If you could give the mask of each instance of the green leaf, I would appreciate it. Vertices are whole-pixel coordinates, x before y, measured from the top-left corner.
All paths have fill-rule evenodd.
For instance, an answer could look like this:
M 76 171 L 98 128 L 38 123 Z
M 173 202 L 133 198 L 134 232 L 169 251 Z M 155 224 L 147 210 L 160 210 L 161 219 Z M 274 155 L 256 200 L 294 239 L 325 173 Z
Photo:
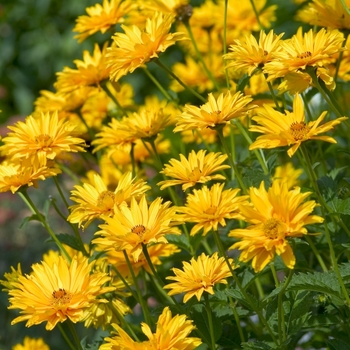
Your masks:
M 63 234 L 57 234 L 56 236 L 61 243 L 65 244 L 74 249 L 78 251 L 81 251 L 82 249 L 80 245 L 80 243 L 77 239 L 77 238 L 69 234 L 65 234 L 65 233 Z M 50 238 L 49 242 L 53 242 L 52 238 L 51 240 Z
M 240 345 L 242 345 L 242 349 L 247 350 L 265 350 L 276 349 L 275 345 L 274 343 L 270 343 L 259 341 L 256 341 L 252 342 L 245 342 Z
M 239 92 L 243 92 L 243 91 L 245 87 L 248 83 L 250 79 L 250 75 L 249 77 L 246 73 L 241 79 L 240 78 L 237 84 L 236 91 L 236 92 L 241 91 Z
M 350 198 L 342 199 L 336 197 L 326 203 L 331 208 L 334 213 L 346 215 L 350 215 Z
M 306 321 L 305 326 L 306 327 L 313 328 L 328 327 L 332 325 L 336 325 L 339 324 L 339 316 L 331 314 L 322 314 L 320 315 L 312 316 Z
M 170 244 L 171 243 L 182 249 L 186 250 L 187 252 L 191 252 L 191 248 L 187 238 L 184 234 L 178 235 L 168 234 L 167 233 L 166 238 Z
M 264 174 L 260 169 L 252 167 L 245 167 L 242 176 L 243 174 L 243 180 L 246 187 L 251 187 L 251 186 L 255 187 L 259 187 L 261 182 L 264 181 L 265 187 L 267 188 L 269 187 L 271 182 L 270 175 L 268 174 Z
M 335 180 L 328 176 L 324 176 L 317 180 L 317 182 L 318 186 L 323 196 L 328 200 L 333 197 L 336 193 L 337 189 L 337 184 L 335 181 Z
M 41 222 L 39 218 L 36 214 L 34 214 L 30 216 L 23 219 L 19 227 L 22 229 L 23 228 L 27 225 L 29 221 L 37 221 Z
M 248 309 L 253 310 L 251 305 L 249 304 L 247 300 L 238 289 L 235 289 L 231 287 L 226 289 L 225 292 L 228 296 L 234 298 L 234 299 L 239 301 L 243 305 L 248 308 Z M 246 292 L 249 295 L 252 302 L 255 308 L 259 308 L 259 303 L 257 299 L 253 296 Z
M 350 345 L 344 342 L 343 340 L 339 339 L 331 339 L 326 341 L 326 342 L 329 346 L 329 349 L 332 350 L 350 350 Z

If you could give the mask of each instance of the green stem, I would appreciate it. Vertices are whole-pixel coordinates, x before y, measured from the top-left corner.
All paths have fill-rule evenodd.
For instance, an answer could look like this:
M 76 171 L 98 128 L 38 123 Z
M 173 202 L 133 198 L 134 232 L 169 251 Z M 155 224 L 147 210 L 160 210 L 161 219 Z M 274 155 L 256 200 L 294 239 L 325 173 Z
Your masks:
M 236 303 L 234 302 L 233 301 L 231 297 L 229 297 L 231 308 L 233 312 L 236 324 L 236 326 L 238 330 L 241 342 L 245 342 L 245 338 L 244 335 L 240 322 L 238 313 L 236 307 Z
M 218 248 L 219 254 L 220 255 L 225 258 L 226 263 L 229 268 L 231 273 L 238 288 L 242 294 L 244 298 L 248 303 L 257 315 L 259 319 L 263 324 L 270 335 L 272 339 L 276 345 L 279 345 L 275 336 L 269 325 L 266 320 L 261 311 L 258 307 L 256 307 L 251 298 L 246 292 L 243 287 L 235 273 L 230 263 L 226 254 L 225 253 L 221 240 L 217 231 L 214 231 L 214 237 Z
M 227 49 L 227 16 L 228 0 L 225 0 L 224 5 L 224 26 L 223 39 L 223 43 L 224 55 L 227 54 L 228 50 Z M 226 86 L 229 91 L 230 88 L 229 77 L 227 68 L 226 67 L 227 60 L 225 58 L 224 61 L 226 82 Z
M 132 177 L 134 178 L 136 175 L 136 166 L 135 162 L 134 149 L 135 145 L 132 141 L 131 146 L 130 154 L 132 169 Z
M 305 238 L 311 248 L 311 249 L 316 257 L 321 267 L 324 272 L 328 272 L 328 270 L 324 262 L 322 257 L 319 253 L 317 249 L 311 239 L 308 235 L 305 235 Z
M 59 323 L 58 322 L 57 326 L 61 334 L 66 342 L 70 348 L 72 350 L 76 350 L 76 349 L 73 344 L 70 340 L 63 328 L 61 324 Z
M 319 190 L 317 183 L 316 175 L 312 167 L 311 161 L 310 161 L 308 153 L 304 145 L 303 144 L 300 148 L 301 153 L 306 163 L 308 169 L 311 176 L 311 181 L 317 196 L 321 205 L 320 207 L 322 215 L 324 219 L 324 224 L 326 239 L 329 247 L 331 260 L 333 269 L 336 275 L 345 299 L 348 306 L 350 306 L 350 299 L 347 291 L 341 276 L 337 262 L 330 233 L 328 228 L 325 211 L 324 200 Z
M 187 85 L 179 78 L 168 68 L 158 59 L 154 60 L 154 61 L 157 65 L 163 69 L 171 76 L 182 86 L 203 102 L 205 103 L 207 102 L 206 99 L 190 87 Z
M 216 349 L 215 342 L 214 328 L 213 326 L 212 311 L 210 305 L 208 294 L 205 292 L 204 291 L 205 308 L 207 313 L 208 319 L 209 327 L 211 342 L 211 349 L 214 350 Z
M 257 276 L 254 280 L 255 285 L 260 299 L 263 299 L 264 297 L 264 293 L 261 282 L 259 276 Z
M 236 160 L 236 149 L 234 135 L 233 130 L 233 126 L 230 122 L 230 142 L 231 148 L 232 160 L 235 164 Z M 231 175 L 231 180 L 233 180 L 235 175 L 235 174 L 232 168 L 231 170 L 232 174 Z
M 240 174 L 236 165 L 230 154 L 230 153 L 226 144 L 225 141 L 223 133 L 222 128 L 217 128 L 216 130 L 220 140 L 222 146 L 224 150 L 228 157 L 230 163 L 233 169 L 240 187 L 245 194 L 247 191 L 247 190 L 242 180 L 241 174 Z
M 265 175 L 269 173 L 269 171 L 267 165 L 262 149 L 256 150 L 255 148 L 254 152 L 262 168 Z M 235 124 L 241 133 L 248 143 L 250 146 L 253 142 L 250 137 L 245 128 L 243 127 L 238 119 L 234 120 Z
M 137 293 L 138 298 L 137 298 L 139 303 L 141 307 L 142 308 L 146 323 L 149 325 L 152 325 L 151 320 L 148 308 L 143 297 L 140 289 L 138 283 L 137 279 L 134 273 L 133 269 L 126 251 L 124 250 L 123 249 L 123 253 L 131 275 L 133 280 L 134 285 Z
M 75 341 L 77 349 L 79 350 L 83 350 L 83 349 L 80 343 L 80 340 L 77 333 L 72 321 L 69 319 L 66 321 L 73 337 Z
M 204 69 L 208 77 L 212 82 L 216 90 L 219 91 L 221 90 L 217 82 L 212 74 L 208 68 L 205 63 L 202 55 L 199 50 L 190 25 L 188 21 L 184 21 L 186 22 L 183 22 L 187 30 L 195 50 L 196 54 Z
M 39 212 L 35 205 L 30 198 L 25 189 L 21 192 L 17 192 L 19 195 L 24 201 L 33 213 L 35 213 L 38 219 L 45 228 L 50 235 L 53 240 L 59 248 L 69 263 L 70 261 L 71 263 L 71 258 L 62 244 L 58 239 L 56 235 L 46 221 L 45 217 Z
M 106 84 L 102 84 L 102 87 L 103 89 L 111 100 L 113 101 L 121 112 L 123 116 L 127 116 L 127 112 L 126 111 L 121 105 L 114 95 L 113 94 L 109 89 Z
M 150 257 L 148 252 L 147 245 L 143 244 L 142 245 L 142 251 L 151 270 L 153 274 L 157 279 L 159 284 L 163 287 L 165 283 L 164 282 L 160 277 L 153 264 Z
M 276 288 L 279 287 L 280 284 L 278 279 L 277 276 L 276 270 L 273 262 L 270 263 L 270 268 L 273 276 Z
M 262 30 L 264 29 L 262 25 L 260 20 L 259 13 L 258 13 L 255 5 L 254 0 L 250 0 L 250 2 L 251 4 L 255 15 L 260 28 Z
M 279 112 L 284 113 L 284 112 L 283 108 L 280 107 L 278 102 L 277 97 L 275 93 L 272 85 L 270 81 L 267 81 L 267 74 L 264 74 L 270 93 L 275 104 L 276 108 Z

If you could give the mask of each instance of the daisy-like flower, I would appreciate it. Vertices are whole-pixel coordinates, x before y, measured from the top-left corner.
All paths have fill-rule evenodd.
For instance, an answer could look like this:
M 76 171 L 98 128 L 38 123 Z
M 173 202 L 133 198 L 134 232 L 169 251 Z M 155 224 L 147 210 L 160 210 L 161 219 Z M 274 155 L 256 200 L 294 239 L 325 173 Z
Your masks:
M 107 274 L 97 272 L 91 273 L 94 262 L 89 263 L 87 258 L 80 258 L 74 257 L 70 264 L 60 255 L 58 262 L 52 266 L 44 262 L 32 266 L 32 272 L 30 275 L 20 276 L 15 284 L 15 288 L 9 291 L 10 299 L 9 297 L 10 304 L 9 309 L 20 309 L 22 315 L 14 319 L 11 324 L 15 324 L 22 321 L 26 321 L 26 326 L 28 327 L 46 322 L 46 330 L 52 330 L 58 323 L 69 319 L 74 323 L 81 321 L 85 309 L 98 300 L 98 302 L 103 302 L 103 299 L 95 299 L 99 296 L 114 289 L 114 287 L 103 287 L 103 285 L 111 279 Z
M 165 237 L 166 234 L 179 234 L 179 231 L 174 227 L 175 209 L 174 207 L 169 208 L 171 201 L 163 203 L 160 197 L 156 199 L 148 206 L 146 198 L 144 194 L 139 202 L 134 198 L 131 199 L 130 207 L 124 206 L 114 209 L 114 216 L 106 219 L 106 224 L 99 225 L 102 230 L 95 233 L 101 237 L 93 239 L 93 243 L 97 245 L 96 249 L 100 251 L 121 250 L 129 250 L 135 262 L 137 262 L 142 252 L 143 245 L 150 245 L 156 243 L 169 243 Z
M 350 15 L 344 7 L 341 1 L 329 0 L 314 0 L 310 2 L 297 13 L 296 20 L 304 22 L 313 25 L 322 27 L 326 27 L 331 29 L 350 30 Z M 349 9 L 350 5 L 350 0 L 345 0 L 345 4 Z
M 54 113 L 41 113 L 41 118 L 35 119 L 29 115 L 24 122 L 19 122 L 12 126 L 7 127 L 12 131 L 2 140 L 4 145 L 0 147 L 0 151 L 5 155 L 14 159 L 25 158 L 38 158 L 40 164 L 45 164 L 45 159 L 53 160 L 62 153 L 67 152 L 80 152 L 84 151 L 85 141 L 77 136 L 75 129 L 77 127 L 63 119 L 59 120 L 56 110 Z
M 344 37 L 342 33 L 336 30 L 326 31 L 323 27 L 319 32 L 315 33 L 312 29 L 304 35 L 301 28 L 299 28 L 296 35 L 294 35 L 290 40 L 281 41 L 282 50 L 275 53 L 275 59 L 265 64 L 265 71 L 269 76 L 269 80 L 284 76 L 290 72 L 296 72 L 305 70 L 308 67 L 313 67 L 317 68 L 326 66 L 331 63 L 334 59 L 332 56 L 340 51 Z
M 83 15 L 78 17 L 73 32 L 78 32 L 79 34 L 74 37 L 80 42 L 99 31 L 103 34 L 111 27 L 118 23 L 123 23 L 125 15 L 134 8 L 134 4 L 129 0 L 103 0 L 103 4 L 97 4 L 93 6 L 86 8 L 87 15 Z
M 150 10 L 155 12 L 170 13 L 174 15 L 176 15 L 179 9 L 180 9 L 188 5 L 189 1 L 190 0 L 145 0 L 140 3 L 142 3 L 141 8 L 143 10 L 145 9 Z
M 56 176 L 61 173 L 61 170 L 57 167 L 53 161 L 46 161 L 46 159 L 41 161 L 37 158 L 29 158 L 27 159 L 22 159 L 4 163 L 0 165 L 0 192 L 5 192 L 10 191 L 13 193 L 17 192 L 21 187 L 26 186 L 30 187 L 31 186 L 38 187 L 38 180 L 44 180 L 49 177 Z
M 109 217 L 114 215 L 115 208 L 121 205 L 127 205 L 130 201 L 132 197 L 138 198 L 150 188 L 144 181 L 133 178 L 131 172 L 126 172 L 121 178 L 117 186 L 114 191 L 110 191 L 102 179 L 98 174 L 94 174 L 93 179 L 93 184 L 85 183 L 81 186 L 75 186 L 75 190 L 71 191 L 72 196 L 69 198 L 77 204 L 70 207 L 71 213 L 68 217 L 67 220 L 72 223 L 77 223 L 85 228 L 95 219 L 98 218 L 102 219 L 105 217 Z
M 285 164 L 277 167 L 276 168 L 273 177 L 273 181 L 280 182 L 282 185 L 282 183 L 286 183 L 288 189 L 290 189 L 296 186 L 299 186 L 300 181 L 298 180 L 303 171 L 302 169 L 295 169 L 293 165 L 293 163 L 289 162 Z
M 239 206 L 247 201 L 248 196 L 238 196 L 240 189 L 233 189 L 223 190 L 224 184 L 215 183 L 210 189 L 206 186 L 199 190 L 194 190 L 193 193 L 188 195 L 186 205 L 178 208 L 177 211 L 179 213 L 177 219 L 181 222 L 191 222 L 196 223 L 189 234 L 196 235 L 202 228 L 204 236 L 211 230 L 218 231 L 218 225 L 226 226 L 226 220 L 231 219 L 240 219 Z
M 166 164 L 164 169 L 160 172 L 167 176 L 176 179 L 174 180 L 167 180 L 159 182 L 160 189 L 162 190 L 170 186 L 174 186 L 182 183 L 182 190 L 185 191 L 189 188 L 194 186 L 198 183 L 205 183 L 211 180 L 225 180 L 225 176 L 218 174 L 213 175 L 213 173 L 230 167 L 229 165 L 221 164 L 227 159 L 227 155 L 223 155 L 220 153 L 209 152 L 206 156 L 206 150 L 200 150 L 197 154 L 193 149 L 187 159 L 184 155 L 180 154 L 180 161 L 174 158 L 169 161 L 170 164 Z
M 38 338 L 36 339 L 26 336 L 24 339 L 23 344 L 17 344 L 12 347 L 12 350 L 50 350 L 49 346 L 46 344 L 42 338 Z
M 252 225 L 244 229 L 237 229 L 230 231 L 229 236 L 240 239 L 229 248 L 242 250 L 239 260 L 245 262 L 252 260 L 252 266 L 256 272 L 261 271 L 267 264 L 273 260 L 275 254 L 280 255 L 286 266 L 291 269 L 295 266 L 295 257 L 292 249 L 287 239 L 293 237 L 300 237 L 308 233 L 307 229 L 303 226 L 316 223 L 322 223 L 324 219 L 316 215 L 310 215 L 317 205 L 315 201 L 304 201 L 312 192 L 301 193 L 299 187 L 296 187 L 292 190 L 288 190 L 287 184 L 279 181 L 274 181 L 268 191 L 266 191 L 263 181 L 259 188 L 251 187 L 249 192 L 251 203 L 250 205 L 242 205 L 240 209 L 245 221 Z
M 1 291 L 7 291 L 7 292 L 14 288 L 15 288 L 14 283 L 18 282 L 18 277 L 23 275 L 20 263 L 18 263 L 17 268 L 16 270 L 12 265 L 11 268 L 11 272 L 5 273 L 4 272 L 4 276 L 5 280 L 0 280 L 0 285 L 1 285 L 6 288 L 1 289 L 3 290 Z
M 320 124 L 327 114 L 327 111 L 323 112 L 317 120 L 306 123 L 303 104 L 300 96 L 296 95 L 293 102 L 293 112 L 285 111 L 285 115 L 273 109 L 271 106 L 265 105 L 257 110 L 258 116 L 252 117 L 258 124 L 251 127 L 250 131 L 262 133 L 263 135 L 258 137 L 254 143 L 250 145 L 249 150 L 260 148 L 274 148 L 284 146 L 292 146 L 287 152 L 291 158 L 303 142 L 311 139 L 316 140 L 320 140 L 332 143 L 336 143 L 335 139 L 329 136 L 317 136 L 320 134 L 330 130 L 336 125 L 349 118 L 343 117 L 325 123 L 321 125 Z
M 118 334 L 117 336 L 104 338 L 107 343 L 101 345 L 100 350 L 124 349 L 133 350 L 194 350 L 201 344 L 201 340 L 198 338 L 188 336 L 195 328 L 191 320 L 187 320 L 185 315 L 176 315 L 173 317 L 169 307 L 165 307 L 158 319 L 155 333 L 153 333 L 148 325 L 144 323 L 141 324 L 142 332 L 147 336 L 148 340 L 140 343 L 135 341 L 120 327 L 116 324 L 112 324 L 112 325 Z
M 223 126 L 228 123 L 233 119 L 243 116 L 256 106 L 248 104 L 253 100 L 250 96 L 245 96 L 241 93 L 237 92 L 233 96 L 229 90 L 226 94 L 221 93 L 217 100 L 212 93 L 209 93 L 208 98 L 208 102 L 199 107 L 190 105 L 185 105 L 184 112 L 179 116 L 179 120 L 173 132 L 177 132 L 185 130 L 192 130 L 208 128 L 214 128 L 218 126 Z
M 159 53 L 164 52 L 169 46 L 174 45 L 176 41 L 186 39 L 185 35 L 179 32 L 173 33 L 168 33 L 174 20 L 173 14 L 165 14 L 158 12 L 151 18 L 147 19 L 145 30 L 141 30 L 136 25 L 132 27 L 121 25 L 125 33 L 117 33 L 112 37 L 115 44 L 107 49 L 106 60 L 107 66 L 110 70 L 110 79 L 115 82 L 128 73 L 132 73 L 136 68 L 140 67 L 153 58 L 158 58 Z
M 231 276 L 231 272 L 225 261 L 224 257 L 218 257 L 218 253 L 216 251 L 212 256 L 208 256 L 203 253 L 197 259 L 193 258 L 188 262 L 183 262 L 183 270 L 176 268 L 172 269 L 175 275 L 166 277 L 166 279 L 176 281 L 163 287 L 166 289 L 172 289 L 167 293 L 170 295 L 185 293 L 183 300 L 184 304 L 193 296 L 195 296 L 199 302 L 204 291 L 210 294 L 214 294 L 214 285 L 220 283 L 227 284 L 227 277 Z M 228 259 L 233 269 L 234 268 L 233 259 Z
M 266 35 L 264 31 L 260 31 L 259 41 L 257 41 L 253 35 L 246 36 L 244 41 L 237 39 L 234 42 L 230 47 L 230 53 L 224 55 L 224 58 L 231 61 L 227 66 L 227 68 L 232 67 L 247 73 L 250 76 L 256 68 L 263 68 L 265 64 L 273 59 L 275 53 L 281 50 L 280 44 L 283 33 L 279 35 L 274 34 L 273 30 L 272 30 Z
M 69 93 L 80 87 L 95 85 L 99 85 L 101 81 L 106 80 L 109 75 L 109 69 L 106 67 L 105 56 L 107 45 L 104 45 L 101 51 L 97 43 L 96 45 L 95 43 L 93 55 L 90 55 L 89 51 L 85 50 L 83 53 L 83 60 L 74 60 L 77 69 L 73 69 L 68 67 L 65 67 L 62 72 L 57 72 L 57 80 L 54 86 L 59 93 Z

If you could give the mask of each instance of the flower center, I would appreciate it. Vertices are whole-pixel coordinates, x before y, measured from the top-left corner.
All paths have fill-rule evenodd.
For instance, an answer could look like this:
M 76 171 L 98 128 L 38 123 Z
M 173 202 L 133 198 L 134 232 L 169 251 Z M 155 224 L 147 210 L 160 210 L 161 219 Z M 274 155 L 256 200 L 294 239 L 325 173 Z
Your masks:
M 303 120 L 300 122 L 293 122 L 290 127 L 289 131 L 290 133 L 293 137 L 295 141 L 304 140 L 309 138 L 307 136 L 310 130 L 310 129 Z
M 283 226 L 281 222 L 280 221 L 273 218 L 269 218 L 271 219 L 266 220 L 264 224 L 263 225 L 263 230 L 265 235 L 270 239 L 277 239 L 283 232 Z
M 102 207 L 113 208 L 113 207 L 115 203 L 115 193 L 110 191 L 107 191 L 107 190 L 100 193 L 98 198 L 97 201 L 97 206 Z
M 60 289 L 53 291 L 52 296 L 53 297 L 51 303 L 51 305 L 55 305 L 58 306 L 62 305 L 67 304 L 71 301 L 72 295 L 71 293 L 64 291 L 66 290 L 62 288 L 58 288 Z
M 215 214 L 217 210 L 217 206 L 213 206 L 213 205 L 211 206 L 204 211 L 204 213 L 209 215 L 213 215 Z
M 35 136 L 35 142 L 41 146 L 42 147 L 46 147 L 51 145 L 52 141 L 52 139 L 50 135 L 46 134 L 40 134 L 42 135 Z
M 131 229 L 131 232 L 137 234 L 138 236 L 142 236 L 146 231 L 146 229 L 144 225 L 140 224 L 135 226 Z
M 297 58 L 301 59 L 305 59 L 311 57 L 312 55 L 313 54 L 309 51 L 307 51 L 302 53 L 298 55 L 297 54 Z

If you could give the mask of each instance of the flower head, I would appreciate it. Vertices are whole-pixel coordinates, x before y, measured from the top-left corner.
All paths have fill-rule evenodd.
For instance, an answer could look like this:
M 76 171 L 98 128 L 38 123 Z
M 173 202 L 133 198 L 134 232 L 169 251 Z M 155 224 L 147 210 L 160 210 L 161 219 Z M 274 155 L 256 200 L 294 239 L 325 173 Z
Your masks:
M 42 338 L 38 338 L 36 339 L 26 336 L 24 339 L 23 344 L 17 344 L 12 347 L 12 350 L 50 350 L 49 346 L 46 344 Z
M 46 330 L 52 330 L 58 322 L 63 322 L 68 319 L 75 323 L 82 320 L 84 309 L 88 307 L 95 301 L 97 297 L 115 288 L 102 286 L 111 279 L 106 274 L 97 272 L 91 273 L 93 262 L 89 264 L 87 258 L 78 259 L 77 256 L 73 258 L 70 264 L 60 255 L 58 262 L 51 266 L 44 262 L 32 266 L 33 272 L 29 275 L 19 276 L 18 281 L 15 285 L 15 288 L 9 291 L 10 309 L 20 309 L 22 315 L 14 319 L 12 325 L 22 321 L 27 321 L 26 326 L 28 327 L 46 322 Z
M 147 19 L 146 28 L 142 30 L 136 26 L 129 27 L 121 25 L 125 33 L 116 33 L 113 37 L 115 45 L 107 49 L 106 59 L 108 68 L 110 68 L 110 79 L 116 81 L 129 72 L 131 73 L 137 68 L 148 62 L 153 58 L 157 58 L 160 53 L 165 51 L 169 46 L 174 45 L 176 41 L 185 39 L 184 33 L 169 33 L 171 25 L 174 20 L 174 16 L 170 14 L 163 14 L 157 11 L 152 18 Z
M 169 177 L 176 178 L 173 180 L 166 180 L 158 183 L 162 191 L 166 187 L 182 184 L 182 190 L 184 191 L 198 183 L 205 183 L 211 180 L 225 180 L 225 176 L 218 174 L 213 175 L 213 173 L 230 167 L 229 165 L 221 164 L 227 159 L 227 155 L 223 155 L 220 153 L 209 152 L 206 156 L 206 150 L 200 150 L 197 154 L 193 149 L 187 159 L 180 153 L 180 160 L 172 159 L 169 161 L 170 165 L 166 164 L 164 169 L 160 172 Z
M 85 228 L 95 219 L 113 216 L 115 208 L 121 205 L 127 205 L 130 201 L 132 197 L 138 198 L 150 188 L 144 181 L 133 178 L 131 172 L 128 172 L 123 175 L 114 191 L 110 191 L 99 175 L 95 174 L 93 178 L 93 184 L 86 183 L 81 186 L 77 185 L 71 193 L 72 195 L 71 199 L 72 201 L 79 203 L 70 207 L 71 213 L 67 219 L 69 221 L 73 223 L 78 223 L 80 227 L 85 222 L 84 226 Z
M 263 68 L 265 64 L 273 59 L 275 53 L 281 50 L 280 44 L 283 33 L 277 36 L 272 30 L 266 35 L 264 31 L 260 31 L 259 41 L 257 41 L 253 35 L 246 36 L 244 41 L 237 39 L 233 42 L 235 43 L 229 47 L 231 52 L 225 55 L 224 58 L 230 61 L 227 67 L 230 67 L 247 72 L 249 76 L 257 68 Z
M 244 229 L 237 229 L 230 231 L 229 236 L 240 240 L 229 248 L 242 250 L 239 260 L 245 262 L 252 260 L 252 266 L 256 272 L 260 271 L 274 258 L 275 254 L 280 255 L 285 264 L 289 268 L 293 268 L 295 264 L 295 257 L 291 247 L 287 239 L 291 237 L 299 237 L 308 233 L 307 229 L 303 226 L 316 223 L 322 223 L 324 219 L 316 215 L 310 215 L 316 206 L 316 202 L 314 200 L 303 202 L 312 192 L 301 193 L 299 187 L 289 190 L 286 183 L 282 183 L 279 181 L 274 181 L 271 187 L 266 191 L 263 181 L 259 188 L 251 187 L 249 192 L 251 203 L 243 205 L 239 208 L 245 221 L 252 224 Z
M 299 186 L 300 181 L 298 180 L 303 171 L 302 169 L 295 169 L 293 165 L 293 163 L 289 162 L 285 164 L 277 167 L 276 168 L 273 177 L 273 181 L 280 182 L 282 185 L 282 183 L 286 183 L 288 189 L 290 189 L 296 186 Z
M 231 219 L 240 219 L 241 217 L 238 210 L 240 205 L 246 203 L 247 196 L 237 196 L 240 190 L 238 189 L 232 190 L 234 189 L 223 190 L 224 184 L 215 183 L 210 189 L 206 186 L 199 190 L 194 190 L 193 193 L 188 195 L 186 205 L 182 207 L 179 207 L 177 211 L 180 213 L 177 218 L 180 222 L 191 222 L 196 223 L 192 229 L 190 234 L 193 235 L 197 234 L 202 228 L 204 236 L 211 230 L 218 231 L 218 225 L 226 226 L 226 220 Z
M 1 152 L 7 156 L 14 159 L 25 158 L 29 158 L 33 159 L 37 157 L 40 164 L 45 164 L 45 159 L 53 160 L 62 153 L 67 152 L 79 152 L 84 151 L 85 143 L 83 139 L 76 137 L 75 126 L 63 119 L 59 120 L 57 112 L 52 113 L 41 113 L 41 118 L 35 119 L 29 115 L 24 122 L 19 122 L 13 126 L 7 126 L 11 131 L 7 136 L 3 138 L 4 145 L 0 147 Z
M 75 32 L 80 33 L 74 37 L 80 42 L 99 31 L 102 33 L 104 33 L 112 26 L 118 23 L 122 23 L 124 21 L 123 17 L 130 11 L 133 9 L 134 5 L 131 0 L 103 0 L 103 4 L 97 4 L 93 6 L 86 8 L 87 15 L 83 15 L 78 17 L 76 21 L 76 24 L 73 30 Z
M 163 287 L 171 290 L 167 293 L 170 295 L 185 293 L 183 300 L 185 303 L 193 296 L 195 296 L 199 302 L 204 291 L 210 294 L 214 294 L 213 286 L 219 283 L 227 284 L 226 278 L 232 274 L 223 257 L 219 258 L 217 252 L 210 256 L 208 256 L 203 253 L 197 258 L 199 259 L 192 258 L 190 262 L 183 262 L 183 270 L 173 268 L 174 276 L 169 276 L 165 278 L 167 279 L 176 281 Z M 233 267 L 233 259 L 228 259 L 232 267 Z
M 335 139 L 329 136 L 317 136 L 320 134 L 330 130 L 336 125 L 340 124 L 344 120 L 349 119 L 346 117 L 342 117 L 320 125 L 320 124 L 328 112 L 323 112 L 317 120 L 306 123 L 303 104 L 300 96 L 296 95 L 293 102 L 293 112 L 285 111 L 286 114 L 282 114 L 271 107 L 267 105 L 257 110 L 258 116 L 252 118 L 260 125 L 251 126 L 250 131 L 263 133 L 264 135 L 258 137 L 257 140 L 248 148 L 251 150 L 259 148 L 272 148 L 293 145 L 287 152 L 291 158 L 301 144 L 303 142 L 311 139 L 324 141 L 332 143 L 336 143 Z
M 248 105 L 253 99 L 249 96 L 243 96 L 243 93 L 238 92 L 232 95 L 230 91 L 225 94 L 222 93 L 216 100 L 212 93 L 209 93 L 208 98 L 208 102 L 199 107 L 188 105 L 185 106 L 184 111 L 179 118 L 179 120 L 173 132 L 177 132 L 185 130 L 190 130 L 208 128 L 214 128 L 220 125 L 224 125 L 230 122 L 231 119 L 237 118 L 242 116 L 255 107 L 252 105 Z
M 93 239 L 93 243 L 97 245 L 97 250 L 102 250 L 107 252 L 111 250 L 122 250 L 129 249 L 134 261 L 137 262 L 142 252 L 143 245 L 150 245 L 156 243 L 167 243 L 165 235 L 170 233 L 179 234 L 178 230 L 174 226 L 175 207 L 169 208 L 171 202 L 162 203 L 162 199 L 159 197 L 148 206 L 145 195 L 143 195 L 138 203 L 135 198 L 131 199 L 130 207 L 124 206 L 114 209 L 114 216 L 110 218 L 106 218 L 106 224 L 99 225 L 102 230 L 95 233 L 101 237 Z

